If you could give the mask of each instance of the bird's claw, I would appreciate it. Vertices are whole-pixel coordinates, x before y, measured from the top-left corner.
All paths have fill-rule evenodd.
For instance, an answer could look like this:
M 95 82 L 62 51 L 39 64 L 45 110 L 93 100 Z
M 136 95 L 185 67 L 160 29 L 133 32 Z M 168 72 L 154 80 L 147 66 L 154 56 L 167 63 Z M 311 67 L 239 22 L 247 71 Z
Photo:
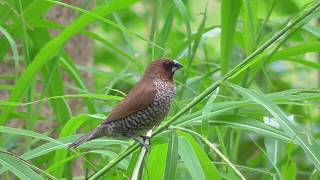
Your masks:
M 148 151 L 150 148 L 150 144 L 149 144 L 145 142 L 140 142 L 139 145 L 140 143 L 141 147 L 143 147 Z
M 141 147 L 143 147 L 148 151 L 150 148 L 150 137 L 146 136 L 139 136 L 144 140 L 142 141 L 138 139 L 139 138 L 133 137 L 132 139 L 141 145 Z M 149 141 L 146 141 L 147 140 Z
M 141 145 L 147 149 L 145 150 L 149 150 L 151 145 L 151 137 L 149 136 L 143 135 L 139 136 L 143 139 L 143 145 Z
M 142 138 L 145 143 L 147 139 L 149 141 L 149 145 L 151 141 L 151 137 L 149 136 L 143 135 L 139 136 Z

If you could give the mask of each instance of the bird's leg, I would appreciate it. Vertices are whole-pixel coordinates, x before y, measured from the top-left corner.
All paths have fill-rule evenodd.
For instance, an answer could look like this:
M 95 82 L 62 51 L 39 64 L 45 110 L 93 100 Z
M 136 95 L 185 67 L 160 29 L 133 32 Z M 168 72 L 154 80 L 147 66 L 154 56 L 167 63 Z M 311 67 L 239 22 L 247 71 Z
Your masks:
M 141 140 L 135 137 L 131 137 L 131 138 L 142 146 L 146 148 L 148 150 L 150 147 L 150 145 L 146 143 L 144 142 L 146 141 L 141 141 Z
M 142 146 L 146 148 L 148 151 L 149 147 L 149 144 L 145 143 L 145 141 L 142 141 L 136 137 L 133 136 L 127 133 L 124 133 L 126 134 L 122 134 L 125 136 L 132 139 L 138 143 Z
M 150 145 L 151 143 L 151 137 L 146 135 L 141 135 L 140 137 L 142 138 L 145 143 L 148 139 Z

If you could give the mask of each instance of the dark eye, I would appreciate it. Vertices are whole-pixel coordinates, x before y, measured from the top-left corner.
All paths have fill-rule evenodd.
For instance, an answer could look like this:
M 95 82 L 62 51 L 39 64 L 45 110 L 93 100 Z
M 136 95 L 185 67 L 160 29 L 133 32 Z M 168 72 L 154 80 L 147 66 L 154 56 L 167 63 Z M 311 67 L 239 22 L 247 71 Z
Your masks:
M 164 69 L 169 70 L 171 71 L 172 67 L 172 64 L 169 62 L 165 62 L 163 63 Z

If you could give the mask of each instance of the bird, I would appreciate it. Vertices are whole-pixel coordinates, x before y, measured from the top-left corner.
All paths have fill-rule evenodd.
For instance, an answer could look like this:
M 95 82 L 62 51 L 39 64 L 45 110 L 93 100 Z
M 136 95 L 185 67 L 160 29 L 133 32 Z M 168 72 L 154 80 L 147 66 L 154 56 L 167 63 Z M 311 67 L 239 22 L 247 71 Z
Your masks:
M 124 99 L 119 103 L 116 106 L 110 113 L 108 117 L 98 126 L 94 130 L 89 133 L 84 135 L 74 142 L 69 145 L 68 148 L 75 148 L 84 143 L 104 136 L 117 139 L 132 139 L 138 142 L 141 146 L 146 146 L 145 142 L 138 139 L 140 136 L 143 140 L 147 137 L 143 135 L 149 130 L 159 125 L 169 112 L 174 97 L 176 92 L 176 86 L 173 77 L 177 70 L 183 67 L 179 62 L 168 58 L 162 58 L 152 62 L 148 67 L 140 81 L 132 88 Z

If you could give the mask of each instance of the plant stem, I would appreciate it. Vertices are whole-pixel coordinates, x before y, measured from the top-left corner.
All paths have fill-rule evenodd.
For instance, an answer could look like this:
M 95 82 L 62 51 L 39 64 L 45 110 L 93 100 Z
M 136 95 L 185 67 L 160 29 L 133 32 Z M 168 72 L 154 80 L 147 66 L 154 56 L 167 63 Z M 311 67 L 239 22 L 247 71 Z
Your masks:
M 171 125 L 175 121 L 197 104 L 214 91 L 222 83 L 236 76 L 241 72 L 245 70 L 262 58 L 256 58 L 264 52 L 268 48 L 275 44 L 281 38 L 285 35 L 290 36 L 293 31 L 290 31 L 301 23 L 309 16 L 316 11 L 317 11 L 320 6 L 320 2 L 315 2 L 314 5 L 299 16 L 299 15 L 291 21 L 281 30 L 270 39 L 264 43 L 258 48 L 248 56 L 239 64 L 214 83 L 195 98 L 171 118 L 158 128 L 154 131 L 153 136 L 158 134 Z M 139 147 L 138 143 L 131 146 L 117 157 L 111 161 L 104 167 L 90 178 L 90 180 L 96 179 L 100 177 L 110 169 L 131 153 L 135 151 Z
M 199 134 L 195 132 L 185 128 L 177 127 L 173 127 L 173 129 L 175 129 L 186 132 L 199 138 L 208 146 L 222 159 L 229 165 L 242 180 L 244 180 L 246 179 L 236 167 L 231 163 L 227 157 L 220 152 L 218 148 L 205 138 Z
M 131 180 L 138 180 L 141 175 L 140 173 L 144 172 L 141 170 L 143 163 L 143 162 L 146 157 L 148 153 L 148 149 L 146 147 L 142 147 L 142 149 L 141 149 L 139 157 L 136 163 L 136 165 L 133 172 Z M 148 130 L 147 136 L 151 138 L 152 134 L 152 130 L 150 130 L 149 132 Z M 143 142 L 146 143 L 149 147 L 150 143 L 150 139 L 147 139 Z

